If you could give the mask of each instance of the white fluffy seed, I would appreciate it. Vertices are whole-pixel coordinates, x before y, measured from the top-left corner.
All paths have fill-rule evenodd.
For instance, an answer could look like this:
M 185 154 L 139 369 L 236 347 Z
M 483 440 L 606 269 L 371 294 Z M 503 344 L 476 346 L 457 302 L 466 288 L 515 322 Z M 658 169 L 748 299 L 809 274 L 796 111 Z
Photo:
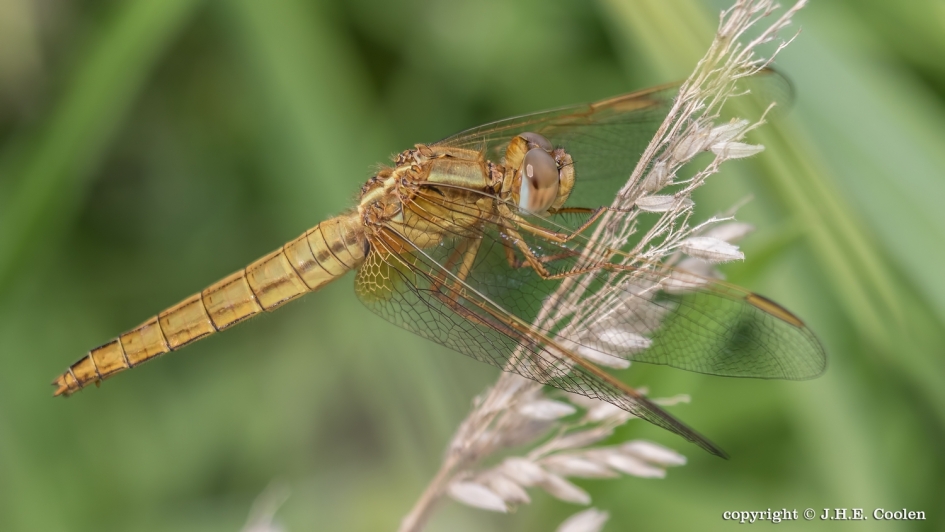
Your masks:
M 739 120 L 733 119 L 730 122 L 716 127 L 712 129 L 709 135 L 710 140 L 713 144 L 731 141 L 741 136 L 749 125 L 749 121 L 743 119 Z
M 514 504 L 527 504 L 531 502 L 530 498 L 524 488 L 513 480 L 502 474 L 493 474 L 486 482 L 491 490 L 502 498 L 506 502 Z
M 651 442 L 643 440 L 636 440 L 625 443 L 620 446 L 621 451 L 651 463 L 666 466 L 680 466 L 686 464 L 687 460 L 686 457 L 672 450 Z
M 585 505 L 590 503 L 591 499 L 588 493 L 576 485 L 557 475 L 547 474 L 545 479 L 538 485 L 551 495 L 560 500 Z
M 651 339 L 636 333 L 618 328 L 608 328 L 598 335 L 600 340 L 612 347 L 618 348 L 623 352 L 630 354 L 637 353 L 650 347 L 653 344 Z
M 508 509 L 502 498 L 497 494 L 488 488 L 479 483 L 468 481 L 461 481 L 450 484 L 448 491 L 449 496 L 459 502 L 470 506 L 486 510 L 504 513 L 508 513 Z
M 540 466 L 529 460 L 517 457 L 510 457 L 505 460 L 500 467 L 500 471 L 523 486 L 532 486 L 542 481 L 546 477 L 546 473 Z
M 708 282 L 705 278 L 691 274 L 685 271 L 678 270 L 674 270 L 670 276 L 661 281 L 661 286 L 666 293 L 675 294 L 682 294 L 690 292 L 704 285 Z
M 589 454 L 591 458 L 627 475 L 635 476 L 643 478 L 665 478 L 665 471 L 642 460 L 634 457 L 623 454 L 618 448 L 608 448 L 596 450 Z
M 680 250 L 688 255 L 705 260 L 710 262 L 717 263 L 744 259 L 744 254 L 734 245 L 719 239 L 711 237 L 699 236 L 694 236 L 683 241 L 680 246 Z
M 586 420 L 594 422 L 600 422 L 609 419 L 622 422 L 630 419 L 633 415 L 626 411 L 610 403 L 602 402 L 602 403 L 589 410 L 586 415 Z
M 645 179 L 643 187 L 645 191 L 652 193 L 657 191 L 663 188 L 670 183 L 671 177 L 668 173 L 668 169 L 665 161 L 658 161 L 652 166 Z
M 526 403 L 518 408 L 519 413 L 527 417 L 540 420 L 555 420 L 573 414 L 576 410 L 573 406 L 562 402 L 545 399 L 540 399 Z
M 713 131 L 705 127 L 691 132 L 676 144 L 672 152 L 672 159 L 678 163 L 683 163 L 688 161 L 696 155 L 705 150 L 713 140 L 710 136 Z
M 577 353 L 584 358 L 603 366 L 618 369 L 626 369 L 631 365 L 629 360 L 611 355 L 586 346 L 579 346 L 576 350 Z
M 563 476 L 587 478 L 612 478 L 618 475 L 615 472 L 605 466 L 593 461 L 577 456 L 570 454 L 554 455 L 542 460 L 542 464 L 550 471 Z
M 643 211 L 657 213 L 671 211 L 678 203 L 681 208 L 686 208 L 692 206 L 693 202 L 688 198 L 677 198 L 672 195 L 649 195 L 637 199 L 636 204 L 639 209 Z
M 557 439 L 555 444 L 557 449 L 564 449 L 581 448 L 586 447 L 606 438 L 613 434 L 613 430 L 609 428 L 596 427 L 591 429 L 570 433 Z M 593 411 L 593 408 L 588 414 Z
M 604 511 L 597 510 L 596 508 L 591 508 L 573 515 L 564 521 L 556 530 L 556 532 L 600 532 L 609 518 L 609 513 Z
M 714 153 L 719 156 L 729 159 L 736 159 L 750 157 L 764 151 L 764 145 L 755 145 L 738 142 L 724 142 L 713 144 L 710 149 Z

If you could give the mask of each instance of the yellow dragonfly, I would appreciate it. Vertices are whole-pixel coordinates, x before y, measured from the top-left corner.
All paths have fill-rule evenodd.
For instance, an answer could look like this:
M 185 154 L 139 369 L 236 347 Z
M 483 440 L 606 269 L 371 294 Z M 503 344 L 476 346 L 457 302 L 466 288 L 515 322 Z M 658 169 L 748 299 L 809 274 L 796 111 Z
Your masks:
M 625 251 L 594 245 L 587 236 L 601 225 L 609 205 L 670 108 L 677 87 L 663 86 L 594 103 L 522 116 L 475 127 L 432 144 L 420 144 L 395 156 L 392 166 L 380 170 L 362 187 L 357 207 L 320 223 L 280 248 L 86 354 L 54 380 L 55 395 L 67 395 L 179 348 L 313 291 L 355 269 L 356 295 L 373 311 L 397 325 L 481 361 L 564 390 L 608 401 L 723 457 L 724 451 L 592 361 L 607 356 L 715 375 L 802 380 L 819 375 L 826 367 L 823 346 L 798 317 L 766 298 L 726 283 L 681 272 L 664 265 L 625 266 L 612 259 Z M 555 320 L 543 319 L 552 308 Z

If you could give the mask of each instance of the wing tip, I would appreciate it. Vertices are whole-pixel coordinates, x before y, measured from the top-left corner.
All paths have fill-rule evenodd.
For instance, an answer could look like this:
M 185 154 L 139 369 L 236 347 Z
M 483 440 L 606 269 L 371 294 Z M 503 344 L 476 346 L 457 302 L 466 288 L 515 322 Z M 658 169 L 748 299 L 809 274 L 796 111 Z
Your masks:
M 711 454 L 725 460 L 730 460 L 730 455 L 722 449 L 711 442 L 704 439 L 695 443 Z
M 755 293 L 749 293 L 745 298 L 746 301 L 760 310 L 777 318 L 798 328 L 807 328 L 802 320 L 779 304 L 765 297 Z

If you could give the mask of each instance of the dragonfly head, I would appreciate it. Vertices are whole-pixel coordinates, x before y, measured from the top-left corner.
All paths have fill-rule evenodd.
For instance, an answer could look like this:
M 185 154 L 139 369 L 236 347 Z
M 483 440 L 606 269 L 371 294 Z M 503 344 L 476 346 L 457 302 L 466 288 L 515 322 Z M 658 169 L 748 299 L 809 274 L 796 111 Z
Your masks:
M 543 214 L 551 208 L 557 208 L 564 204 L 573 187 L 573 169 L 570 156 L 562 149 L 554 149 L 551 143 L 544 137 L 535 133 L 526 132 L 517 136 L 511 141 L 506 153 L 506 166 L 513 171 L 511 187 L 512 198 L 521 211 L 532 214 Z

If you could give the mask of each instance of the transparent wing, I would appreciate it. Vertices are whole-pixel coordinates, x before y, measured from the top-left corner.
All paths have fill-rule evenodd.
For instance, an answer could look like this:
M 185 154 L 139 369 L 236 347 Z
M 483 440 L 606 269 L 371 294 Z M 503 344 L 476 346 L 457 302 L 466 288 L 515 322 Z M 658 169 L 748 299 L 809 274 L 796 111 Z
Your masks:
M 670 109 L 678 89 L 678 84 L 668 84 L 607 99 L 591 104 L 572 106 L 505 119 L 468 129 L 435 143 L 439 145 L 481 150 L 488 160 L 499 161 L 504 157 L 508 143 L 518 134 L 529 131 L 541 134 L 550 140 L 555 147 L 563 147 L 572 155 L 577 182 L 566 206 L 609 205 L 620 188 L 627 180 L 632 170 Z M 777 72 L 770 69 L 742 81 L 745 89 L 780 103 L 792 100 L 792 91 L 789 81 Z
M 383 230 L 358 274 L 355 283 L 358 298 L 373 311 L 385 319 L 416 334 L 496 367 L 563 390 L 607 401 L 656 425 L 676 433 L 713 454 L 725 457 L 724 451 L 635 391 L 623 385 L 590 363 L 577 364 L 557 343 L 533 329 L 456 278 L 455 273 L 421 249 L 396 254 L 392 250 L 411 246 L 399 235 Z M 459 240 L 449 247 L 451 253 L 465 254 L 471 244 L 469 240 Z
M 511 314 L 531 325 L 545 308 L 556 308 L 561 317 L 542 331 L 592 358 L 599 354 L 626 360 L 666 365 L 684 370 L 723 376 L 799 380 L 819 376 L 827 366 L 823 346 L 801 320 L 778 304 L 739 287 L 658 264 L 639 268 L 611 265 L 573 276 L 582 259 L 592 262 L 609 260 L 584 247 L 584 238 L 561 244 L 529 233 L 496 220 L 484 220 L 474 236 L 477 242 L 476 257 L 462 277 L 466 285 Z M 440 212 L 461 209 L 441 196 L 428 195 L 425 207 L 415 212 L 428 223 L 448 229 L 448 218 Z M 427 252 L 431 259 L 449 267 L 459 260 L 452 244 L 447 243 Z M 547 280 L 526 263 L 523 247 L 552 275 L 565 276 L 559 280 Z M 515 214 L 536 227 L 555 229 L 549 220 L 519 212 Z M 566 278 L 570 286 L 564 294 L 558 287 Z
M 716 454 L 722 454 L 713 444 L 655 406 L 591 362 L 623 368 L 630 361 L 655 363 L 708 374 L 744 377 L 802 379 L 819 375 L 825 367 L 825 354 L 819 342 L 797 317 L 773 302 L 739 288 L 664 267 L 634 268 L 609 265 L 582 272 L 575 271 L 581 260 L 595 257 L 579 243 L 563 244 L 523 233 L 501 218 L 483 219 L 477 228 L 421 250 L 393 228 L 383 229 L 372 242 L 372 251 L 356 279 L 357 296 L 376 313 L 395 324 L 483 362 L 565 390 L 605 400 L 680 435 Z M 421 192 L 415 201 L 405 206 L 409 213 L 449 234 L 453 212 L 469 213 L 438 194 Z M 550 281 L 526 263 L 526 252 L 550 275 L 563 275 Z
M 592 104 L 574 106 L 502 120 L 470 129 L 447 138 L 435 144 L 464 148 L 482 150 L 488 160 L 499 161 L 504 157 L 508 143 L 519 133 L 529 131 L 543 135 L 556 147 L 564 147 L 572 156 L 578 181 L 568 203 L 583 205 L 609 204 L 630 173 L 670 108 L 679 86 L 673 85 L 653 88 L 616 97 Z

